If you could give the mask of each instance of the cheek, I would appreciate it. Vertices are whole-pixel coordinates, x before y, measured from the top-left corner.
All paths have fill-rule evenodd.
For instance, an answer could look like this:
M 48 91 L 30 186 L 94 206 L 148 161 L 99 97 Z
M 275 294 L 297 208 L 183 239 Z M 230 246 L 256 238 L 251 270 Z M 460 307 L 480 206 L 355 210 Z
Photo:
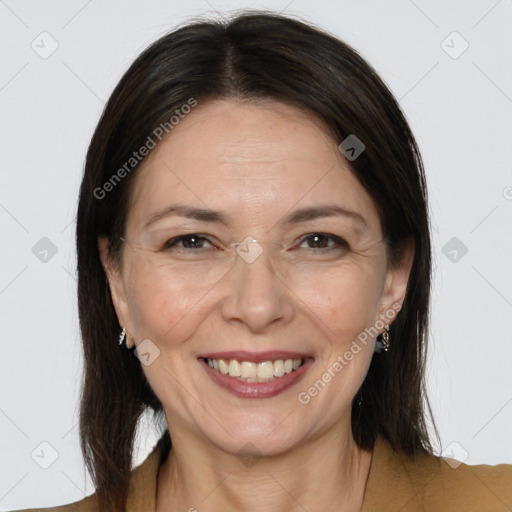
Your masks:
M 321 286 L 316 286 L 312 283 L 305 283 L 301 288 L 297 290 L 297 294 L 312 313 L 328 328 L 331 333 L 344 339 L 348 336 L 358 332 L 374 323 L 381 292 L 382 276 L 378 265 L 372 265 L 365 262 L 365 265 L 349 264 L 337 271 L 331 271 L 325 275 Z
M 166 272 L 144 272 L 134 266 L 127 290 L 127 296 L 130 313 L 135 332 L 135 337 L 140 339 L 147 338 L 157 341 L 163 341 L 167 339 L 183 340 L 191 335 L 207 299 L 205 291 L 181 280 L 174 279 Z

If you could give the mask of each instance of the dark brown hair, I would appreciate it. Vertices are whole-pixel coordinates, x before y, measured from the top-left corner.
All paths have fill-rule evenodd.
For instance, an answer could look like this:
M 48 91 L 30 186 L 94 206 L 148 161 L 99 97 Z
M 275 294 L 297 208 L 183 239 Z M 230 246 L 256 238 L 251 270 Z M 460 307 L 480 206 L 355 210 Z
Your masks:
M 126 71 L 106 105 L 88 149 L 79 202 L 77 222 L 78 282 L 79 313 L 85 360 L 80 417 L 80 436 L 84 459 L 94 481 L 101 511 L 122 510 L 127 498 L 135 433 L 141 413 L 149 409 L 161 416 L 162 405 L 146 381 L 139 362 L 131 351 L 120 349 L 116 343 L 120 328 L 112 303 L 109 287 L 100 261 L 97 242 L 99 235 L 109 236 L 111 256 L 115 259 L 121 249 L 116 235 L 123 234 L 136 165 L 103 194 L 98 192 L 140 147 L 144 146 L 156 127 L 164 124 L 192 98 L 200 104 L 210 98 L 224 98 L 236 101 L 276 100 L 307 110 L 323 122 L 337 144 L 353 133 L 365 144 L 365 151 L 350 164 L 353 173 L 375 201 L 390 254 L 398 255 L 405 240 L 414 240 L 415 254 L 403 308 L 391 327 L 392 351 L 375 356 L 352 409 L 352 431 L 358 446 L 371 450 L 378 435 L 386 439 L 394 448 L 410 454 L 420 451 L 433 452 L 426 426 L 432 415 L 424 392 L 424 371 L 430 295 L 431 253 L 424 172 L 419 150 L 398 103 L 374 70 L 355 50 L 332 35 L 301 21 L 268 12 L 245 12 L 227 21 L 194 21 L 162 37 L 145 50 Z M 171 448 L 168 431 L 160 439 L 165 453 Z

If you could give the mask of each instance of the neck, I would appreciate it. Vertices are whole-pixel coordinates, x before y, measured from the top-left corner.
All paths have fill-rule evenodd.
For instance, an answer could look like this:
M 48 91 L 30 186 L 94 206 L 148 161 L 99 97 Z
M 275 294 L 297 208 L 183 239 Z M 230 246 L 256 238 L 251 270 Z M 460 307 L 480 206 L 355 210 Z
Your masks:
M 176 510 L 211 512 L 222 510 L 234 510 L 242 512 L 323 511 L 361 511 L 365 488 L 371 462 L 372 453 L 358 448 L 349 430 L 347 435 L 341 435 L 341 431 L 334 429 L 315 439 L 304 443 L 285 453 L 268 457 L 243 457 L 223 451 L 187 432 L 172 432 L 173 447 L 159 471 L 157 493 L 157 512 Z

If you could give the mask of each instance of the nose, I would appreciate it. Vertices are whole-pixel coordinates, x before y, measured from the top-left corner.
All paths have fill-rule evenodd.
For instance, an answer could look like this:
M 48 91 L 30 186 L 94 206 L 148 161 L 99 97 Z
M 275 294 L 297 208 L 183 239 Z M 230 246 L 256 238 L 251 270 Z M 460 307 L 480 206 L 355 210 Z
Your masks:
M 232 323 L 237 322 L 243 324 L 253 333 L 263 332 L 273 325 L 288 323 L 294 317 L 293 294 L 273 268 L 268 249 L 264 248 L 262 253 L 256 260 L 249 262 L 240 257 L 237 258 L 233 268 L 230 273 L 229 288 L 222 306 L 222 315 L 225 321 Z

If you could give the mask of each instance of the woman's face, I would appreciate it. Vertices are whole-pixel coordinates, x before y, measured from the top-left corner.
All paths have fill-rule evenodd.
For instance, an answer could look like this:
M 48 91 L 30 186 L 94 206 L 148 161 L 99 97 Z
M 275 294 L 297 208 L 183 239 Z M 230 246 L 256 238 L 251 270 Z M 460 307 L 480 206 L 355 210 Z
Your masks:
M 278 454 L 336 429 L 349 433 L 351 402 L 365 377 L 374 351 L 375 336 L 367 336 L 370 329 L 390 323 L 404 295 L 410 264 L 389 268 L 378 214 L 372 199 L 356 179 L 337 146 L 314 117 L 281 103 L 253 104 L 218 100 L 198 105 L 145 160 L 135 181 L 128 217 L 120 271 L 109 272 L 113 298 L 121 326 L 126 326 L 130 342 L 139 345 L 143 370 L 165 410 L 172 437 L 186 434 L 230 453 Z M 301 360 L 304 364 L 293 372 L 293 360 Z M 105 258 L 105 240 L 99 242 Z

